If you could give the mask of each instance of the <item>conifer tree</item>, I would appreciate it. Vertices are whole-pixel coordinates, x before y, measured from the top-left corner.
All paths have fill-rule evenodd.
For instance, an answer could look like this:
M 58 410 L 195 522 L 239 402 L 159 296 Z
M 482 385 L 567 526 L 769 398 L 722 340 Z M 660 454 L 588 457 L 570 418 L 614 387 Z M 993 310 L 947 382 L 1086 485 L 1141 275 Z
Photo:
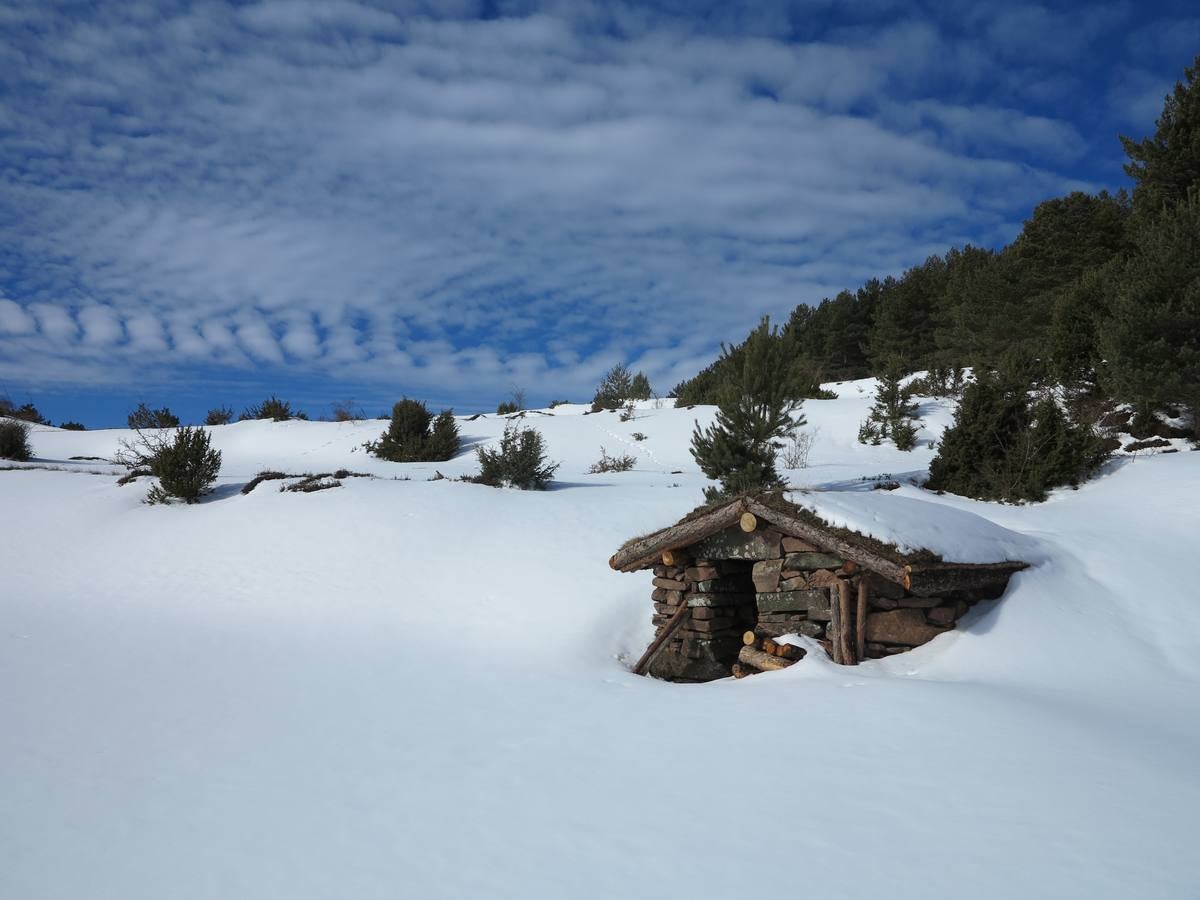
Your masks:
M 426 455 L 429 461 L 442 461 L 449 460 L 458 454 L 460 447 L 459 429 L 452 410 L 443 410 L 434 420 L 428 441 Z
M 598 412 L 605 409 L 617 409 L 628 400 L 650 399 L 651 389 L 648 379 L 642 372 L 632 373 L 624 363 L 618 363 L 607 373 L 598 386 L 592 404 L 592 412 Z
M 166 407 L 158 409 L 151 409 L 143 402 L 132 412 L 127 416 L 127 423 L 129 428 L 140 430 L 175 428 L 180 425 L 180 420 Z
M 1111 315 L 1101 327 L 1100 348 L 1105 359 L 1101 374 L 1104 384 L 1116 397 L 1133 402 L 1144 421 L 1158 404 L 1185 402 L 1194 414 L 1200 412 L 1200 188 L 1193 188 L 1186 200 L 1172 204 L 1153 220 L 1139 219 L 1134 231 L 1136 250 L 1124 270 L 1111 305 Z
M 1028 369 L 1016 366 L 1006 373 L 982 372 L 965 390 L 952 427 L 945 432 L 931 466 L 927 488 L 946 491 L 978 499 L 1015 502 L 1044 500 L 1049 489 L 1066 484 L 1079 484 L 1107 457 L 1098 439 L 1089 427 L 1070 423 L 1052 397 L 1045 397 L 1031 405 Z
M 1184 80 L 1177 83 L 1167 97 L 1154 134 L 1138 142 L 1122 135 L 1121 142 L 1130 161 L 1124 170 L 1135 182 L 1133 196 L 1136 215 L 1154 218 L 1163 210 L 1187 200 L 1190 191 L 1200 185 L 1200 55 L 1186 70 Z
M 450 409 L 438 414 L 436 421 L 423 402 L 404 398 L 394 405 L 388 429 L 377 441 L 369 442 L 365 445 L 368 451 L 384 459 L 396 462 L 446 461 L 457 455 L 459 448 L 458 426 Z
M 878 445 L 882 439 L 891 438 L 898 450 L 909 451 L 915 446 L 917 429 L 913 423 L 917 413 L 917 404 L 911 401 L 912 390 L 902 385 L 902 371 L 897 360 L 893 360 L 880 378 L 875 401 L 866 422 L 859 429 L 859 442 Z
M 780 486 L 781 482 L 775 467 L 775 456 L 783 437 L 805 423 L 803 416 L 796 416 L 803 402 L 798 399 L 804 375 L 801 365 L 765 317 L 741 347 L 741 363 L 718 389 L 716 423 L 702 429 L 697 422 L 692 439 L 692 453 L 702 471 L 711 479 L 720 480 L 720 488 L 707 488 L 706 496 L 711 502 L 743 492 Z M 721 360 L 727 360 L 734 351 L 723 345 Z

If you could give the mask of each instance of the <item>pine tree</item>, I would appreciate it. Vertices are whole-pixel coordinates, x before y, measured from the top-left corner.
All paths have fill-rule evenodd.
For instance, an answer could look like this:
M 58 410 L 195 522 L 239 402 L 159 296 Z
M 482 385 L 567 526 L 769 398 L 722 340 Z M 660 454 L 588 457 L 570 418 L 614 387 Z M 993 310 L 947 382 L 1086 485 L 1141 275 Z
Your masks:
M 1044 500 L 1048 490 L 1064 484 L 1079 484 L 1107 457 L 1098 439 L 1087 425 L 1072 425 L 1052 398 L 1046 397 L 1031 405 L 1029 395 L 1031 386 L 1026 374 L 1018 368 L 1003 375 L 983 371 L 964 392 L 952 427 L 945 432 L 930 468 L 929 489 L 942 490 L 978 499 L 1015 502 Z
M 449 460 L 458 454 L 460 448 L 458 426 L 451 409 L 438 414 L 436 421 L 423 402 L 405 398 L 394 405 L 388 429 L 377 441 L 369 442 L 365 445 L 368 451 L 384 459 L 395 462 L 420 462 Z
M 603 378 L 597 388 L 592 405 L 592 412 L 598 412 L 605 409 L 617 409 L 623 401 L 629 398 L 632 390 L 633 376 L 626 365 L 618 362 Z
M 947 270 L 945 259 L 932 255 L 922 264 L 909 269 L 899 280 L 888 279 L 883 283 L 869 340 L 872 368 L 878 372 L 891 360 L 897 359 L 909 370 L 925 368 L 929 360 L 930 353 L 928 336 L 932 334 L 937 306 L 945 290 Z
M 434 419 L 431 432 L 428 441 L 426 456 L 429 461 L 443 461 L 452 459 L 459 453 L 460 447 L 459 429 L 452 410 L 444 410 Z
M 638 400 L 649 400 L 652 394 L 652 390 L 651 385 L 646 375 L 641 372 L 637 372 L 632 378 L 627 399 Z
M 917 404 L 911 401 L 911 390 L 902 385 L 903 374 L 898 362 L 893 360 L 880 378 L 875 401 L 866 422 L 860 427 L 859 442 L 878 445 L 882 439 L 891 438 L 897 449 L 904 451 L 912 450 L 915 445 L 917 429 L 913 422 L 916 418 Z
M 1143 419 L 1164 403 L 1185 402 L 1195 414 L 1200 412 L 1200 188 L 1194 188 L 1186 200 L 1172 204 L 1153 220 L 1140 219 L 1134 231 L 1136 251 L 1124 269 L 1111 304 L 1111 314 L 1101 326 L 1100 345 L 1105 361 L 1101 369 L 1103 383 L 1117 397 L 1134 403 Z
M 1049 362 L 1049 370 L 1052 377 L 1069 389 L 1091 386 L 1101 359 L 1098 344 L 1098 329 L 1109 313 L 1113 283 L 1117 280 L 1124 264 L 1123 260 L 1113 259 L 1107 265 L 1085 272 L 1080 279 L 1056 296 L 1051 322 L 1044 339 L 1044 349 Z
M 706 489 L 706 496 L 711 502 L 743 492 L 780 486 L 781 482 L 775 467 L 775 456 L 782 438 L 805 423 L 803 416 L 795 417 L 803 402 L 797 399 L 804 376 L 803 369 L 765 317 L 742 346 L 740 368 L 719 389 L 715 424 L 702 429 L 697 422 L 692 439 L 692 453 L 702 471 L 711 479 L 720 481 L 721 487 Z M 722 346 L 722 360 L 729 358 L 734 351 Z
M 560 464 L 550 462 L 546 455 L 546 444 L 540 432 L 532 428 L 520 428 L 514 423 L 508 423 L 496 449 L 480 446 L 476 453 L 480 464 L 480 473 L 475 480 L 479 483 L 497 487 L 512 487 L 523 490 L 542 490 L 548 487 Z
M 181 421 L 166 407 L 155 410 L 148 408 L 143 401 L 127 418 L 127 423 L 129 428 L 140 430 L 167 428 L 177 428 Z
M 220 471 L 222 460 L 221 451 L 211 448 L 209 433 L 203 428 L 188 427 L 176 428 L 170 437 L 143 438 L 143 445 L 150 450 L 147 459 L 151 473 L 158 478 L 158 483 L 147 493 L 146 503 L 167 503 L 179 499 L 190 505 L 211 491 Z
M 1153 217 L 1187 199 L 1190 191 L 1200 186 L 1200 56 L 1197 56 L 1192 66 L 1186 69 L 1184 81 L 1176 83 L 1171 94 L 1167 96 L 1154 134 L 1138 142 L 1122 135 L 1121 142 L 1130 161 L 1124 170 L 1136 182 L 1133 194 L 1135 211 L 1139 217 Z

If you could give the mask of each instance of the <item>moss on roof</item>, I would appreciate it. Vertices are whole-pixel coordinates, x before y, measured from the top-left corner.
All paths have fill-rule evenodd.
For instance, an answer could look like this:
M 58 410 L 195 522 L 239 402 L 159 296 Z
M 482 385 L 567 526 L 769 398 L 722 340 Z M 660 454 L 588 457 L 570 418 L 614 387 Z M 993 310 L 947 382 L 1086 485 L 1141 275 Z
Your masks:
M 787 499 L 782 489 L 756 492 L 746 492 L 702 504 L 686 514 L 671 526 L 629 539 L 618 549 L 618 554 L 635 543 L 688 523 L 733 504 L 751 500 L 839 539 L 858 546 L 869 552 L 900 565 L 927 565 L 943 563 L 942 557 L 924 548 L 907 554 L 895 546 L 859 532 L 832 524 L 811 510 Z

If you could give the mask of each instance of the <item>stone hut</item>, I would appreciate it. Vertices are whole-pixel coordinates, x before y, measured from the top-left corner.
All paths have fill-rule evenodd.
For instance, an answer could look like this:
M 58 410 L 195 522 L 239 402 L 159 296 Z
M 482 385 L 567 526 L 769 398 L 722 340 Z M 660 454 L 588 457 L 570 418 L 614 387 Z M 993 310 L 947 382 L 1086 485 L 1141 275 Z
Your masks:
M 907 651 L 949 631 L 974 603 L 1003 595 L 1011 575 L 1027 563 L 1005 559 L 986 563 L 950 562 L 925 549 L 909 553 L 858 532 L 833 526 L 812 511 L 778 493 L 743 496 L 716 507 L 701 508 L 667 528 L 627 542 L 610 560 L 610 567 L 627 573 L 652 568 L 655 638 L 634 670 L 674 681 L 704 681 L 785 667 L 803 655 L 801 648 L 774 641 L 792 633 L 816 639 L 836 663 L 850 665 Z M 951 515 L 976 517 L 950 509 Z M 927 502 L 920 507 L 943 509 Z

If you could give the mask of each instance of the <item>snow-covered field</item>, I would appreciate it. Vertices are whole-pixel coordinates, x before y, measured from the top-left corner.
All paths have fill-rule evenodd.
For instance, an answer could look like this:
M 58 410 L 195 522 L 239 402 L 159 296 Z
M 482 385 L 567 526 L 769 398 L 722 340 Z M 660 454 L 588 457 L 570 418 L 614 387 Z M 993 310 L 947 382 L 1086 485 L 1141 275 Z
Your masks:
M 790 896 L 1186 898 L 1200 896 L 1200 595 L 1192 569 L 1200 546 L 1200 452 L 1117 460 L 1096 481 L 1032 507 L 1010 507 L 931 495 L 907 484 L 894 494 L 966 509 L 1019 536 L 1039 564 L 1015 577 L 1004 600 L 976 609 L 958 631 L 904 656 L 844 670 L 811 655 L 788 671 L 694 686 L 633 677 L 626 667 L 650 639 L 649 576 L 612 573 L 606 559 L 625 538 L 668 524 L 699 502 L 704 481 L 687 452 L 692 425 L 713 411 L 645 408 L 630 423 L 570 406 L 530 417 L 562 464 L 554 491 L 524 494 L 428 477 L 475 471 L 474 452 L 435 466 L 385 464 L 356 449 L 385 423 L 244 423 L 212 429 L 225 460 L 219 490 L 197 507 L 145 507 L 145 481 L 119 488 L 105 463 L 67 458 L 111 455 L 124 432 L 34 431 L 38 462 L 80 471 L 0 471 L 0 898 L 592 898 Z M 871 399 L 870 383 L 843 383 L 838 400 L 806 403 L 809 428 L 820 428 L 809 468 L 788 473 L 794 485 L 861 492 L 866 476 L 923 474 L 952 411 L 944 401 L 923 400 L 922 446 L 910 454 L 854 441 Z M 313 473 L 341 468 L 384 475 L 315 494 L 283 493 L 270 481 L 244 497 L 238 489 L 262 468 Z M 586 475 L 601 447 L 638 456 L 632 473 Z M 493 416 L 461 423 L 466 447 L 497 438 L 504 421 Z

